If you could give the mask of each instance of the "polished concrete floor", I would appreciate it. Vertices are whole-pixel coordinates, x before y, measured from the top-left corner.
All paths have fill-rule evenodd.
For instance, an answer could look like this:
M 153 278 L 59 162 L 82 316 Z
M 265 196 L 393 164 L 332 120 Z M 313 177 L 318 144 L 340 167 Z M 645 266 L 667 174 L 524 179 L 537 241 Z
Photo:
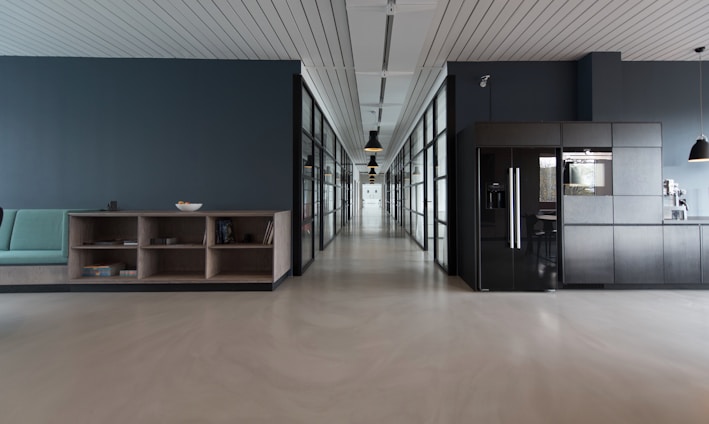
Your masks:
M 0 294 L 0 422 L 16 424 L 265 423 L 485 423 L 605 423 L 709 423 L 709 291 L 559 291 L 555 293 L 477 293 L 437 269 L 417 247 L 377 213 L 368 212 L 321 254 L 305 276 L 289 279 L 274 293 L 110 293 Z

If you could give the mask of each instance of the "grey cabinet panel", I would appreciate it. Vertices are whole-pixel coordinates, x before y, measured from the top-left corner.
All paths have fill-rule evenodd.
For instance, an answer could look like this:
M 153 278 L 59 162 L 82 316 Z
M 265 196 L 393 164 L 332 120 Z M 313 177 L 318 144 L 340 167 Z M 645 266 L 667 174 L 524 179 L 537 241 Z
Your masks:
M 701 280 L 700 249 L 700 227 L 697 225 L 679 225 L 669 226 L 663 226 L 664 254 L 664 265 L 665 283 L 694 284 L 699 284 Z
M 663 219 L 662 196 L 614 196 L 613 206 L 614 224 L 661 224 Z
M 662 284 L 664 280 L 663 251 L 663 226 L 659 225 L 653 226 L 616 226 L 614 228 L 614 248 L 615 282 L 619 284 Z
M 662 195 L 662 156 L 660 148 L 621 148 L 613 147 L 613 195 Z
M 702 283 L 709 284 L 709 225 L 701 225 L 701 257 L 702 279 Z
M 563 216 L 565 224 L 613 224 L 613 196 L 563 196 Z
M 561 146 L 561 127 L 560 123 L 476 123 L 476 145 L 481 146 Z
M 612 131 L 610 123 L 562 123 L 562 143 L 564 147 L 612 147 Z
M 564 230 L 564 284 L 610 284 L 614 282 L 613 226 L 581 226 L 565 225 Z
M 613 147 L 662 147 L 662 132 L 660 123 L 612 123 L 613 133 Z

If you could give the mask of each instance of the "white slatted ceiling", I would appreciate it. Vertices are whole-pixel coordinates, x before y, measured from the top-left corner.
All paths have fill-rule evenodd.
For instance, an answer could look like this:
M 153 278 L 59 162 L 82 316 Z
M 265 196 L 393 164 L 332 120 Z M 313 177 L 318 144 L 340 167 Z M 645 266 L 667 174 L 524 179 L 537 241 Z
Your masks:
M 407 97 L 406 104 L 393 137 L 398 142 L 392 145 L 392 150 L 397 151 L 419 118 L 432 90 L 437 88 L 437 79 L 432 77 L 430 69 L 440 68 L 448 61 L 537 61 L 576 60 L 593 51 L 620 51 L 625 61 L 646 60 L 660 61 L 671 60 L 697 60 L 692 48 L 709 44 L 709 0 L 602 0 L 598 1 L 546 0 L 531 1 L 463 0 L 450 0 L 440 2 L 418 63 Z
M 103 57 L 231 59 L 256 60 L 302 59 L 304 76 L 355 162 L 366 162 L 369 157 L 361 151 L 369 118 L 368 107 L 360 108 L 360 95 L 366 95 L 365 104 L 379 102 L 377 83 L 358 88 L 356 71 L 376 72 L 381 60 L 385 0 L 0 0 L 0 55 Z M 383 130 L 382 135 L 392 133 L 392 143 L 380 157 L 380 165 L 396 151 L 410 131 L 440 80 L 446 61 L 575 60 L 592 51 L 621 51 L 624 60 L 697 60 L 692 48 L 709 43 L 709 1 L 703 0 L 439 0 L 428 29 L 414 18 L 434 0 L 397 0 L 390 71 L 409 71 L 410 85 L 392 75 L 384 101 L 387 124 L 393 119 L 393 104 L 405 99 L 394 128 Z M 376 12 L 363 26 L 351 27 L 347 14 Z M 406 41 L 425 39 L 420 53 Z M 359 60 L 352 47 L 365 48 L 366 60 Z

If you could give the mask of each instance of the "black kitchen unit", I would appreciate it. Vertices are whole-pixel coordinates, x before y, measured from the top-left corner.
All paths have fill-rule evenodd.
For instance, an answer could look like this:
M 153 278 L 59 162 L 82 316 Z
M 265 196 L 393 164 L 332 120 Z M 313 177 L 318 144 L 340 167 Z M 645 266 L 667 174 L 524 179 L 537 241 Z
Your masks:
M 561 149 L 556 147 L 531 147 L 478 147 L 478 203 L 479 207 L 478 222 L 478 289 L 485 291 L 544 291 L 556 289 L 559 274 L 561 231 L 557 231 L 557 213 L 560 209 L 560 179 Z

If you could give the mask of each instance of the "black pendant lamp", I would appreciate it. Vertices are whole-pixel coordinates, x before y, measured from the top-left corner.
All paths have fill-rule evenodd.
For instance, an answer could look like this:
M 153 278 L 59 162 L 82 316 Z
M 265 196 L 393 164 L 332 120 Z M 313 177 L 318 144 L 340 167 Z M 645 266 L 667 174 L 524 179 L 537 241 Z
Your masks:
M 313 155 L 308 155 L 306 160 L 304 163 L 304 168 L 309 168 L 307 169 L 313 168 L 314 164 Z
M 378 152 L 383 151 L 383 148 L 377 137 L 378 133 L 378 131 L 374 130 L 370 132 L 370 138 L 366 145 L 365 144 L 364 150 L 370 152 Z
M 368 174 L 370 178 L 374 178 L 376 175 L 376 171 L 374 169 L 370 169 L 369 173 Z
M 700 110 L 700 125 L 701 135 L 700 135 L 691 149 L 688 161 L 691 162 L 705 162 L 709 161 L 709 143 L 703 132 L 703 122 L 702 93 L 702 67 L 701 54 L 705 49 L 705 47 L 700 47 L 695 49 L 695 52 L 699 54 L 699 88 Z
M 377 168 L 378 166 L 375 155 L 371 155 L 370 158 L 369 162 L 367 166 L 369 168 Z

